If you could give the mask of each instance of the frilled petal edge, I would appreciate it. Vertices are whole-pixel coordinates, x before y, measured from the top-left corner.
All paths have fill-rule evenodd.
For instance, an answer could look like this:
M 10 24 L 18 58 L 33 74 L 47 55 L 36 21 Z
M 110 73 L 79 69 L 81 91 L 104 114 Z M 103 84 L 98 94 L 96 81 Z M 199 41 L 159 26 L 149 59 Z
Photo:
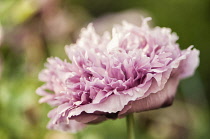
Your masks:
M 119 117 L 122 117 L 130 113 L 137 112 L 145 111 L 159 108 L 168 106 L 172 104 L 176 91 L 177 85 L 178 87 L 179 80 L 177 77 L 173 77 L 169 79 L 164 88 L 160 91 L 156 93 L 151 94 L 147 97 L 134 101 L 129 102 L 119 114 Z

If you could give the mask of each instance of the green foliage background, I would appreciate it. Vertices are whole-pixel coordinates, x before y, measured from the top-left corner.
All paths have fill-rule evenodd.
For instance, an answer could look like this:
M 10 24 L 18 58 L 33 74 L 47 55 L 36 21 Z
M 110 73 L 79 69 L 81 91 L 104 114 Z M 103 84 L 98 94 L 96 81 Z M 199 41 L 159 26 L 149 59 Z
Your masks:
M 126 127 L 124 119 L 114 120 L 110 120 L 97 125 L 91 125 L 82 131 L 76 134 L 65 133 L 56 131 L 51 131 L 45 128 L 48 121 L 47 114 L 51 108 L 46 104 L 38 104 L 39 97 L 35 93 L 36 88 L 42 84 L 38 80 L 38 72 L 42 69 L 47 57 L 52 56 L 57 56 L 63 58 L 67 58 L 64 54 L 64 45 L 75 42 L 77 34 L 81 27 L 94 20 L 104 15 L 108 14 L 121 12 L 130 9 L 139 9 L 145 12 L 153 18 L 153 24 L 163 27 L 169 27 L 181 37 L 178 42 L 182 49 L 186 48 L 190 45 L 194 45 L 201 52 L 200 59 L 200 66 L 194 76 L 181 82 L 178 90 L 176 99 L 173 106 L 168 108 L 147 112 L 140 113 L 135 115 L 136 123 L 136 134 L 137 138 L 161 138 L 166 139 L 170 138 L 174 139 L 179 138 L 206 139 L 210 137 L 210 119 L 209 117 L 210 113 L 209 109 L 210 105 L 210 74 L 209 70 L 210 36 L 210 0 L 114 0 L 45 0 L 48 2 L 43 4 L 43 0 L 0 0 L 0 23 L 3 27 L 4 35 L 3 41 L 0 47 L 0 58 L 3 68 L 0 78 L 0 139 L 52 139 L 56 138 L 63 139 L 69 138 L 88 139 L 109 139 L 107 138 L 121 139 L 126 138 Z

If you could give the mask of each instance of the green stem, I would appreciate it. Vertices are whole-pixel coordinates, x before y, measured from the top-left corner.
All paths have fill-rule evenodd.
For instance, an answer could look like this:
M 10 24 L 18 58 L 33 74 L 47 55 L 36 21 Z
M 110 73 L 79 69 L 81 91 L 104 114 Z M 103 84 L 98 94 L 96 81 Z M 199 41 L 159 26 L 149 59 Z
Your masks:
M 135 134 L 134 129 L 135 131 L 134 124 L 134 118 L 133 114 L 130 114 L 126 116 L 127 129 L 128 139 L 135 139 Z

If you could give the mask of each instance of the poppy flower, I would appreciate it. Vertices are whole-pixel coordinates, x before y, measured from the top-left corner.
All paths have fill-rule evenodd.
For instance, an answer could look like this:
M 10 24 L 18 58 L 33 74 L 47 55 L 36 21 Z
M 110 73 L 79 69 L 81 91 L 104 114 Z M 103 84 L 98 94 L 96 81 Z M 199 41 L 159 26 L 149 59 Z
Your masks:
M 131 113 L 145 111 L 168 106 L 172 104 L 179 81 L 184 78 L 192 76 L 199 63 L 199 51 L 190 46 L 187 50 L 180 50 L 179 45 L 175 42 L 179 39 L 176 34 L 171 32 L 171 29 L 158 27 L 150 28 L 147 23 L 152 18 L 144 18 L 140 27 L 124 22 L 120 25 L 114 26 L 111 33 L 105 32 L 101 37 L 96 33 L 92 24 L 89 24 L 87 28 L 82 29 L 80 36 L 76 43 L 65 47 L 66 53 L 70 61 L 64 61 L 58 58 L 49 58 L 44 70 L 39 75 L 39 79 L 46 84 L 37 89 L 37 93 L 43 97 L 40 100 L 41 103 L 47 103 L 55 108 L 48 114 L 50 121 L 48 127 L 52 129 L 66 131 L 75 132 L 81 129 L 87 124 L 98 123 L 108 119 L 122 118 Z

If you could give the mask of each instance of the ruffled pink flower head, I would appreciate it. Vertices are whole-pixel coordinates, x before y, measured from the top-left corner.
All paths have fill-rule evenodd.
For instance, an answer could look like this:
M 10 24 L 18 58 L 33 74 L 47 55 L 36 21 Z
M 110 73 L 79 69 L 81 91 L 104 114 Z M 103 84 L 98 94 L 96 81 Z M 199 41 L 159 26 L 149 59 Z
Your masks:
M 87 28 L 81 31 L 80 37 L 76 43 L 70 46 L 66 46 L 66 52 L 71 62 L 63 61 L 58 58 L 49 58 L 45 69 L 39 74 L 39 79 L 46 84 L 37 89 L 37 93 L 43 97 L 40 100 L 41 104 L 45 102 L 55 107 L 49 114 L 50 121 L 48 127 L 52 129 L 74 132 L 81 129 L 85 124 L 96 123 L 109 119 L 121 118 L 130 113 L 144 111 L 154 109 L 171 105 L 174 97 L 179 80 L 191 76 L 199 64 L 199 51 L 190 46 L 188 49 L 181 51 L 177 43 L 178 37 L 175 33 L 171 33 L 171 29 L 158 27 L 150 28 L 146 22 L 152 18 L 145 18 L 140 27 L 125 22 L 121 25 L 115 26 L 112 31 L 111 36 L 107 31 L 100 37 L 95 31 L 92 24 L 89 24 Z

